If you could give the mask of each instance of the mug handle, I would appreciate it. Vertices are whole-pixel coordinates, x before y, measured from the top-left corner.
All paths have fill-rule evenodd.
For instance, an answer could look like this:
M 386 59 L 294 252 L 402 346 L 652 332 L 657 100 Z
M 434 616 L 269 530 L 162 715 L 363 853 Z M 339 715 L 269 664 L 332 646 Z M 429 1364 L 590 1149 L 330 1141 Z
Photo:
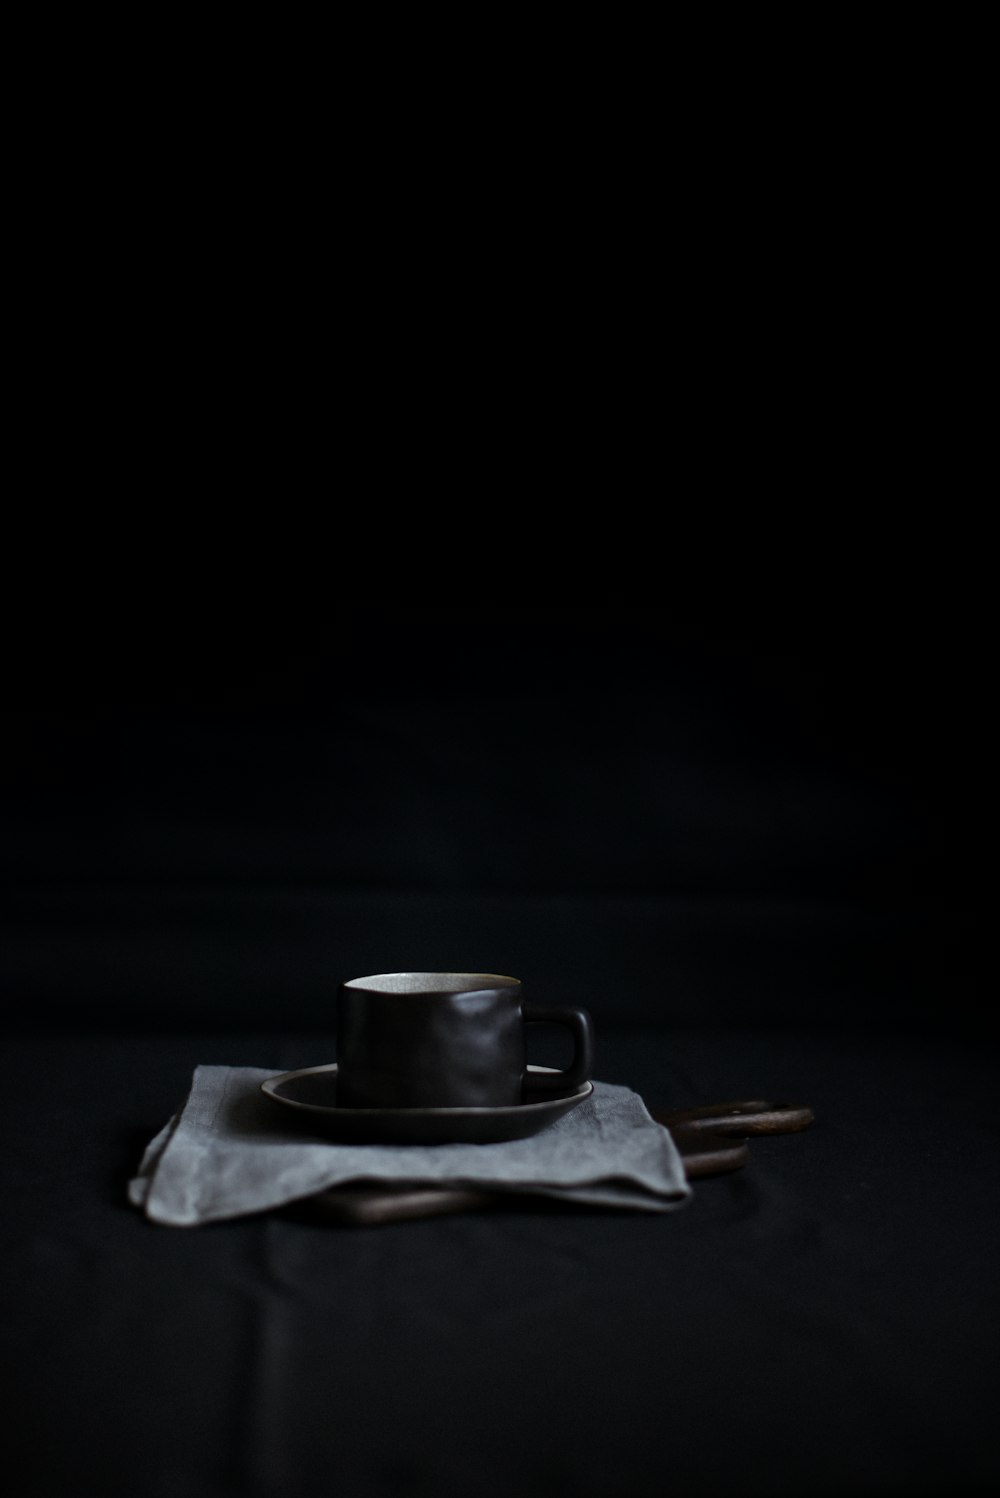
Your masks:
M 562 1006 L 526 1002 L 521 1005 L 523 1018 L 526 1023 L 544 1022 L 563 1025 L 570 1029 L 574 1040 L 574 1055 L 572 1063 L 566 1070 L 552 1073 L 524 1072 L 523 1088 L 525 1092 L 548 1092 L 577 1089 L 589 1080 L 592 1068 L 593 1030 L 589 1015 L 585 1010 Z

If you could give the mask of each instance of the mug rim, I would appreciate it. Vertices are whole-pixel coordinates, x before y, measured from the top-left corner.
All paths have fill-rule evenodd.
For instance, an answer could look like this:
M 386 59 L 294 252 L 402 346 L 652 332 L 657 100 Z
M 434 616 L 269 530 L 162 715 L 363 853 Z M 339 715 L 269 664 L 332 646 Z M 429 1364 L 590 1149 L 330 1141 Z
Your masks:
M 508 989 L 521 988 L 521 980 L 510 976 L 492 973 L 472 972 L 422 972 L 405 971 L 372 974 L 342 982 L 341 988 L 377 994 L 412 995 L 438 993 L 454 994 L 479 992 L 497 988 Z M 414 982 L 389 980 L 415 980 L 463 980 L 450 982 L 434 981 Z

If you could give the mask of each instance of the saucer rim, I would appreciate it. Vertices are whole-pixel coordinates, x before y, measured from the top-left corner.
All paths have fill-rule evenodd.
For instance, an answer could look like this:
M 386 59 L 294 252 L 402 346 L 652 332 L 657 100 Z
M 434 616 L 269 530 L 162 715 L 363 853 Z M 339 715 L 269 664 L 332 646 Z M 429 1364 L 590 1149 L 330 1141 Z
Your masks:
M 594 1082 L 589 1079 L 574 1090 L 525 1103 L 492 1107 L 374 1108 L 352 1108 L 304 1102 L 281 1095 L 274 1090 L 278 1084 L 288 1082 L 303 1076 L 337 1072 L 338 1062 L 297 1069 L 265 1079 L 259 1089 L 275 1102 L 308 1114 L 341 1116 L 345 1118 L 399 1120 L 431 1118 L 458 1119 L 509 1115 L 513 1118 L 530 1117 L 557 1104 L 582 1102 L 594 1092 Z M 559 1069 L 528 1064 L 527 1070 L 532 1073 L 557 1075 Z

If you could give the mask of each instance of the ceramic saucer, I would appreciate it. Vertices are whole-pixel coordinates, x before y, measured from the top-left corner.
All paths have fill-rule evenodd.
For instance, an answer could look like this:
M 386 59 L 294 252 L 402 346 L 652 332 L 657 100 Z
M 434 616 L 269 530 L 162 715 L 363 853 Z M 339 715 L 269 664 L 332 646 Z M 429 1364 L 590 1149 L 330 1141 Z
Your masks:
M 264 1094 L 310 1128 L 342 1143 L 411 1143 L 415 1144 L 504 1142 L 533 1136 L 583 1102 L 594 1091 L 591 1081 L 569 1092 L 559 1092 L 507 1107 L 490 1108 L 364 1109 L 338 1107 L 336 1100 L 337 1064 L 297 1070 L 268 1079 L 260 1085 Z M 529 1072 L 548 1073 L 550 1068 L 529 1066 Z

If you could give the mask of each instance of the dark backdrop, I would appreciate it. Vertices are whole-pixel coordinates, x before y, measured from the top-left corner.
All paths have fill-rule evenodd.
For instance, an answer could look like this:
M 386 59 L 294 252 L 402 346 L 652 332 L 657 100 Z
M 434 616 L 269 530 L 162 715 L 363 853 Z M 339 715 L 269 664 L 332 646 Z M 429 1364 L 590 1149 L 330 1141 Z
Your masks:
M 540 996 L 584 1001 L 599 1024 L 654 1020 L 673 1025 L 973 1026 L 981 1012 L 974 944 L 985 777 L 980 599 L 960 535 L 885 511 L 806 501 L 774 511 L 678 500 L 642 506 L 604 486 L 575 501 L 543 494 L 534 502 L 452 489 L 439 506 L 334 489 L 332 500 L 284 500 L 265 472 L 253 506 L 136 501 L 136 512 L 88 513 L 12 549 L 7 636 L 7 808 L 3 844 L 5 1021 L 30 1028 L 329 1028 L 336 982 L 371 971 L 415 968 L 510 971 Z
M 996 1491 L 995 1065 L 982 1037 L 993 765 L 987 743 L 992 566 L 981 520 L 983 164 L 984 107 L 966 31 L 825 27 L 821 41 L 752 18 L 770 67 L 731 25 L 626 77 L 623 108 L 596 71 L 563 36 L 551 59 L 574 96 L 546 87 L 542 109 L 477 81 L 400 117 L 415 48 L 351 54 L 365 97 L 302 77 L 287 112 L 265 69 L 174 28 L 183 58 L 159 91 L 149 61 L 169 53 L 169 27 L 106 78 L 52 26 L 15 145 L 11 324 L 8 485 L 3 527 L 0 993 L 10 1062 L 4 1081 L 5 1451 L 23 1494 L 470 1493 L 974 1494 Z M 351 1235 L 273 1213 L 185 1235 L 150 1226 L 126 1204 L 125 1181 L 202 1060 L 285 1068 L 329 1060 L 336 982 L 377 969 L 493 969 L 522 977 L 532 998 L 584 1002 L 596 1020 L 598 1076 L 674 1106 L 756 1095 L 807 1101 L 817 1122 L 805 1135 L 753 1142 L 749 1168 L 699 1185 L 688 1208 L 667 1217 L 513 1209 Z

